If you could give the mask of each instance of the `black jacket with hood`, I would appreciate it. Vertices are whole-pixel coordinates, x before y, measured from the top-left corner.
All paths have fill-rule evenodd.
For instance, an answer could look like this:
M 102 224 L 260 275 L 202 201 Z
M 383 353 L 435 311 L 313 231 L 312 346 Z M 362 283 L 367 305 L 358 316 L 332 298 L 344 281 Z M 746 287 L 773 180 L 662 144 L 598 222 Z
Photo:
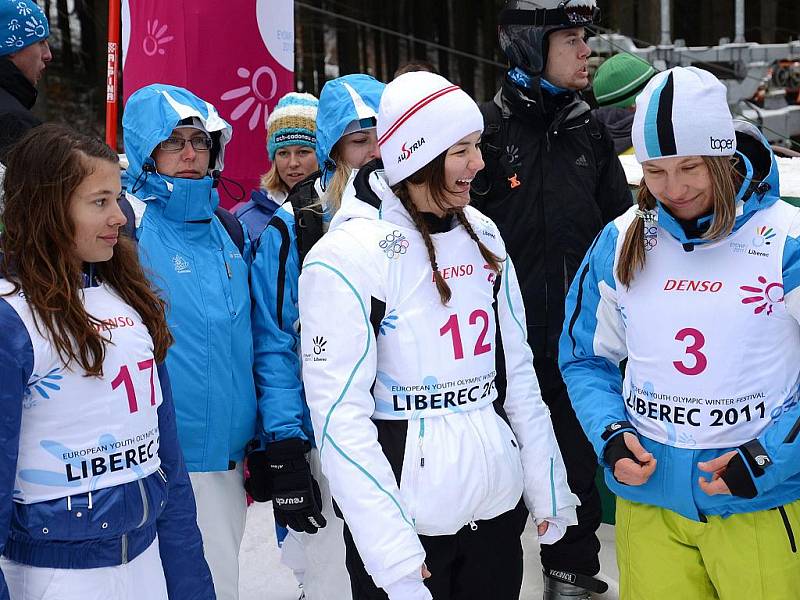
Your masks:
M 486 166 L 472 183 L 473 204 L 497 224 L 516 266 L 527 318 L 528 340 L 537 358 L 556 359 L 558 343 L 563 323 L 565 298 L 571 282 L 592 241 L 605 225 L 631 207 L 632 199 L 623 169 L 616 155 L 612 139 L 577 92 L 554 95 L 540 91 L 538 76 L 533 90 L 522 89 L 506 78 L 494 100 L 481 106 L 485 121 L 482 149 Z
M 8 57 L 4 56 L 0 58 L 0 161 L 4 160 L 7 149 L 30 129 L 41 124 L 40 120 L 31 113 L 31 109 L 36 101 L 38 91 Z

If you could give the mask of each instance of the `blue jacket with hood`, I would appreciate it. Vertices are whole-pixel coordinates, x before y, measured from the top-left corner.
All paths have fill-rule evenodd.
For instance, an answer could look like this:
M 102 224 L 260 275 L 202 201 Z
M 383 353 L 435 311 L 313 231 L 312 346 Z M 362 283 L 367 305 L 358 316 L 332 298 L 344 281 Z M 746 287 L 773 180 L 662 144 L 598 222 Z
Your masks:
M 252 290 L 256 388 L 266 442 L 299 438 L 314 444 L 312 426 L 302 387 L 299 353 L 300 346 L 298 302 L 298 282 L 301 268 L 292 203 L 286 202 L 275 214 L 260 238 L 252 269 Z M 323 175 L 316 183 L 317 193 L 322 191 L 336 167 L 330 156 L 331 150 L 351 122 L 376 117 L 384 84 L 367 75 L 353 74 L 327 82 L 320 95 L 317 117 L 317 156 Z
M 648 481 L 641 486 L 628 486 L 616 481 L 603 454 L 611 440 L 626 432 L 637 433 L 628 419 L 619 362 L 628 355 L 625 339 L 625 315 L 611 298 L 621 284 L 615 274 L 618 253 L 625 231 L 619 228 L 631 220 L 623 215 L 603 229 L 585 257 L 567 296 L 564 328 L 560 341 L 560 367 L 577 415 L 605 470 L 605 480 L 612 492 L 629 500 L 667 508 L 690 519 L 703 521 L 706 514 L 726 516 L 774 508 L 800 499 L 800 407 L 797 390 L 785 399 L 778 416 L 772 415 L 772 423 L 763 428 L 756 441 L 768 456 L 749 454 L 752 441 L 735 448 L 695 449 L 664 444 L 638 434 L 641 443 L 657 460 L 656 469 Z M 777 164 L 766 140 L 749 124 L 737 122 L 737 156 L 747 176 L 737 195 L 737 214 L 732 236 L 760 211 L 772 211 L 779 230 L 785 232 L 782 260 L 782 270 L 785 307 L 795 322 L 800 318 L 800 211 L 780 200 Z M 710 475 L 699 470 L 697 463 L 712 460 L 732 450 L 737 452 L 746 476 L 756 489 L 754 498 L 726 495 L 708 496 L 698 485 L 698 478 L 710 479 Z M 698 236 L 693 236 L 659 203 L 657 207 L 658 235 L 670 235 L 684 245 L 684 250 L 710 243 Z M 700 219 L 697 224 L 699 231 L 710 221 L 711 216 Z
M 250 239 L 251 243 L 256 244 L 261 234 L 268 224 L 273 215 L 285 200 L 287 196 L 285 192 L 272 193 L 262 189 L 251 191 L 250 199 L 236 208 L 234 212 L 235 216 L 246 226 Z
M 253 358 L 252 331 L 250 318 L 249 271 L 250 238 L 245 236 L 244 253 L 239 251 L 214 212 L 220 201 L 215 187 L 223 164 L 225 147 L 231 136 L 231 127 L 218 114 L 215 108 L 185 89 L 155 83 L 134 93 L 128 100 L 123 117 L 125 147 L 129 163 L 125 181 L 136 217 L 136 234 L 141 262 L 168 302 L 168 322 L 175 341 L 165 360 L 172 376 L 179 437 L 189 472 L 226 471 L 230 461 L 242 461 L 246 444 L 255 435 L 257 406 L 252 372 Z M 157 144 L 167 138 L 182 119 L 198 117 L 214 141 L 208 175 L 200 179 L 173 178 L 158 173 L 151 155 Z
M 196 523 L 195 500 L 177 437 L 174 408 L 169 376 L 163 364 L 157 366 L 163 401 L 158 408 L 160 470 L 142 479 L 85 494 L 28 504 L 20 504 L 12 501 L 19 450 L 23 406 L 34 367 L 34 352 L 29 331 L 15 310 L 5 299 L 0 298 L 0 329 L 3 333 L 0 349 L 0 403 L 3 408 L 0 420 L 0 444 L 3 449 L 3 459 L 0 463 L 0 552 L 6 557 L 22 564 L 49 568 L 86 569 L 116 566 L 133 560 L 149 547 L 157 535 L 169 598 L 213 600 L 215 596 L 210 572 L 204 559 L 201 535 Z M 0 571 L 0 600 L 9 600 L 9 592 L 4 577 Z M 97 285 L 97 279 L 86 277 L 86 285 Z

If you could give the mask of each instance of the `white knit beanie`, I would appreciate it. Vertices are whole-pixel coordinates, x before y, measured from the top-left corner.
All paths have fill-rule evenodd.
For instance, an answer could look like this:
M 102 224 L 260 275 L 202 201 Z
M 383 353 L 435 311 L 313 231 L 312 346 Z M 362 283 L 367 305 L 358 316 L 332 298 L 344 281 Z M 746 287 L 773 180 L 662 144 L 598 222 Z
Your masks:
M 474 101 L 460 88 L 439 75 L 427 72 L 410 72 L 400 76 L 387 85 L 381 98 L 377 122 L 377 134 L 386 177 L 390 185 L 394 185 L 416 172 L 463 138 L 475 132 L 482 132 L 484 127 L 482 114 Z
M 731 113 L 728 106 L 726 87 L 713 75 L 707 71 L 693 67 L 677 67 L 655 75 L 636 99 L 636 109 L 632 131 L 632 139 L 636 157 L 639 162 L 666 157 L 691 156 L 732 156 L 736 149 L 736 141 Z

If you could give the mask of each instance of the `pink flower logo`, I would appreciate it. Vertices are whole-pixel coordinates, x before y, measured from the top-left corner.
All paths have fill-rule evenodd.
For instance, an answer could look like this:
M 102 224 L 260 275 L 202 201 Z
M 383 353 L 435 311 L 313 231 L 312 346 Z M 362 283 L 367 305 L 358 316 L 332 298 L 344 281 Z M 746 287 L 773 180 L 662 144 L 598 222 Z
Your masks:
M 759 276 L 758 281 L 762 286 L 751 286 L 745 285 L 739 287 L 743 291 L 752 294 L 741 299 L 743 304 L 752 304 L 757 303 L 754 309 L 754 314 L 760 314 L 766 312 L 766 315 L 771 315 L 775 304 L 779 303 L 784 301 L 784 289 L 781 283 L 774 282 L 768 284 L 765 277 Z
M 168 29 L 168 25 L 164 24 L 159 27 L 159 22 L 157 19 L 152 21 L 148 20 L 146 25 L 147 33 L 143 41 L 143 50 L 147 56 L 153 56 L 157 53 L 163 56 L 167 51 L 162 47 L 175 39 L 173 35 L 165 35 Z

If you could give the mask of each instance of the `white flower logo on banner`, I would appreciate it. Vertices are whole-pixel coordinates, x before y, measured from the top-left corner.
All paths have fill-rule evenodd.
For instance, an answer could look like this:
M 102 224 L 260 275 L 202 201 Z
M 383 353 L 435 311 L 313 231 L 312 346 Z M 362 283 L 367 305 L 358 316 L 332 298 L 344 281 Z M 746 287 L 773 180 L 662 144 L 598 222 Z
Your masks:
M 22 2 L 18 2 L 17 4 L 17 8 L 20 15 L 24 16 L 31 15 L 33 11 L 32 10 L 26 3 Z
M 237 74 L 241 79 L 249 80 L 248 84 L 225 92 L 221 97 L 222 101 L 234 100 L 244 98 L 231 113 L 231 120 L 236 121 L 243 117 L 251 107 L 255 106 L 248 122 L 248 126 L 251 131 L 257 128 L 263 112 L 263 120 L 265 129 L 269 113 L 267 103 L 277 94 L 277 78 L 274 71 L 270 67 L 261 66 L 252 75 L 248 69 L 241 67 L 237 69 Z
M 12 19 L 9 23 L 8 27 L 10 31 L 15 31 L 21 27 L 20 22 L 16 19 Z
M 160 28 L 158 19 L 151 21 L 147 20 L 147 34 L 144 39 L 143 44 L 143 50 L 147 56 L 153 56 L 157 53 L 160 55 L 164 55 L 166 51 L 161 46 L 170 42 L 175 38 L 171 35 L 164 35 L 167 31 L 168 25 L 164 24 Z

